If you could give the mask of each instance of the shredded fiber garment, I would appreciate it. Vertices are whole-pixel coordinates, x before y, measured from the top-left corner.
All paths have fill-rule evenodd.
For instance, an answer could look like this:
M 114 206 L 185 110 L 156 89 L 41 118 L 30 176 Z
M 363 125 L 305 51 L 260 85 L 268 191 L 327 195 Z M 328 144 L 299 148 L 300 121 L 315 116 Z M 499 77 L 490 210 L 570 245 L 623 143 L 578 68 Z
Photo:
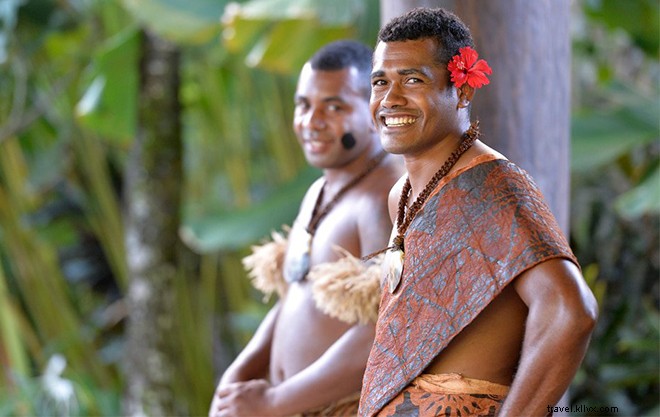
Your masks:
M 518 275 L 544 261 L 555 258 L 564 258 L 578 264 L 555 219 L 533 181 L 523 170 L 508 161 L 487 155 L 473 159 L 466 167 L 452 173 L 443 179 L 413 220 L 404 238 L 405 254 L 402 278 L 397 288 L 390 289 L 386 282 L 381 301 L 375 337 L 364 378 L 359 416 L 373 417 L 429 366 L 450 342 Z
M 382 264 L 383 257 L 379 256 L 366 263 L 339 246 L 334 248 L 341 257 L 333 262 L 328 262 L 315 265 L 311 268 L 305 279 L 312 281 L 312 295 L 319 310 L 328 315 L 349 324 L 363 324 L 376 322 L 381 294 Z M 272 232 L 272 240 L 252 247 L 252 253 L 242 260 L 254 287 L 263 293 L 265 302 L 274 294 L 284 299 L 289 285 L 283 277 L 283 266 L 288 240 L 282 233 Z

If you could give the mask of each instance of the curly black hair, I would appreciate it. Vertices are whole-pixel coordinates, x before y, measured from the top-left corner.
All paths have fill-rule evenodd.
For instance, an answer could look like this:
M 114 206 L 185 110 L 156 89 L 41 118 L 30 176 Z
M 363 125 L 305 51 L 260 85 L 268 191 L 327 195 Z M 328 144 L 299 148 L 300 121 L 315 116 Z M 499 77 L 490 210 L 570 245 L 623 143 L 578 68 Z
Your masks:
M 454 14 L 442 8 L 415 8 L 404 14 L 392 19 L 379 31 L 378 40 L 382 42 L 392 42 L 432 38 L 436 40 L 438 48 L 437 55 L 438 63 L 445 66 L 454 55 L 458 54 L 461 47 L 469 46 L 474 47 L 473 39 L 468 27 Z
M 327 44 L 318 50 L 309 60 L 312 69 L 326 71 L 334 71 L 352 67 L 358 69 L 361 88 L 368 98 L 371 88 L 370 79 L 372 68 L 372 60 L 373 50 L 367 45 L 357 41 L 351 40 L 339 40 Z

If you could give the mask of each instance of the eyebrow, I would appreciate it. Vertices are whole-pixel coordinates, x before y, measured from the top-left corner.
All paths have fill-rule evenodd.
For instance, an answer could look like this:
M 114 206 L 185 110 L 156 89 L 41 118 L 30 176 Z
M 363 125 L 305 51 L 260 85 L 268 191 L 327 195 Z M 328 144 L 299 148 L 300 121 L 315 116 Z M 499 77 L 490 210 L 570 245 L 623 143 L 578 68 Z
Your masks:
M 418 74 L 426 76 L 427 74 L 423 71 L 418 69 L 412 68 L 408 68 L 410 69 L 403 69 L 397 70 L 397 74 L 401 75 L 405 75 Z M 371 78 L 383 77 L 385 74 L 385 72 L 381 70 L 377 70 L 379 71 L 375 71 L 371 74 Z
M 322 100 L 324 102 L 334 102 L 336 101 L 341 102 L 345 102 L 345 101 L 342 97 L 338 96 L 330 96 L 332 97 L 327 97 Z
M 322 99 L 322 102 L 339 102 L 344 103 L 346 102 L 342 97 L 338 96 L 331 96 Z M 307 96 L 301 95 L 296 94 L 295 96 L 294 94 L 294 101 L 301 100 L 309 101 L 309 100 Z

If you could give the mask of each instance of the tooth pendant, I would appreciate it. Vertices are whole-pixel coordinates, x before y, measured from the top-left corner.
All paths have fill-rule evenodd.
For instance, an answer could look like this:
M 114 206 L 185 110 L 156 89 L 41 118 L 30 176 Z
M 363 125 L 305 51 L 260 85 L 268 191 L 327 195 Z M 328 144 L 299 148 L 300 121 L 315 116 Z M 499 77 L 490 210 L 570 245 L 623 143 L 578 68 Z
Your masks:
M 289 237 L 289 247 L 287 250 L 287 254 L 283 273 L 285 280 L 289 283 L 300 281 L 305 278 L 310 268 L 310 260 L 312 239 L 312 235 L 307 232 L 304 228 L 299 227 L 294 229 Z
M 403 270 L 404 254 L 403 250 L 388 250 L 385 255 L 384 262 L 384 267 L 386 274 L 386 278 L 390 293 L 394 293 L 396 290 L 401 280 Z

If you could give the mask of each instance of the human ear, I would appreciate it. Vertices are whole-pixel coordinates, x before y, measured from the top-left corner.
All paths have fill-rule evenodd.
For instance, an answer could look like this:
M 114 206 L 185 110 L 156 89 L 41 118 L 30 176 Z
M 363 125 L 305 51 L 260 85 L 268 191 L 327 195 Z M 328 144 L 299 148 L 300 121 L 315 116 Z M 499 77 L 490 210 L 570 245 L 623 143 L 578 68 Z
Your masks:
M 475 92 L 474 88 L 465 83 L 461 87 L 457 89 L 458 97 L 457 109 L 462 108 L 468 107 L 473 97 Z

